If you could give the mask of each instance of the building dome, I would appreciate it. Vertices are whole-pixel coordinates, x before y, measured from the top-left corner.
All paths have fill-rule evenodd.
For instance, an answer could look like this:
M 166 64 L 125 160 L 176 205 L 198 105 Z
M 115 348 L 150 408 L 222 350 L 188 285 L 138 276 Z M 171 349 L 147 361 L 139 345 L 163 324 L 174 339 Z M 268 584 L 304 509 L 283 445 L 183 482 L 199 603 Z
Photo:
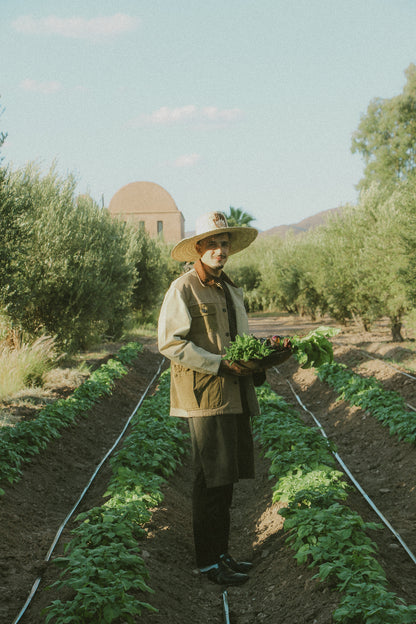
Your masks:
M 152 182 L 134 182 L 126 185 L 117 191 L 110 201 L 109 210 L 111 216 L 122 220 L 138 227 L 142 227 L 153 237 L 159 236 L 167 242 L 177 242 L 184 237 L 184 219 L 182 214 L 178 209 L 171 195 L 161 186 Z

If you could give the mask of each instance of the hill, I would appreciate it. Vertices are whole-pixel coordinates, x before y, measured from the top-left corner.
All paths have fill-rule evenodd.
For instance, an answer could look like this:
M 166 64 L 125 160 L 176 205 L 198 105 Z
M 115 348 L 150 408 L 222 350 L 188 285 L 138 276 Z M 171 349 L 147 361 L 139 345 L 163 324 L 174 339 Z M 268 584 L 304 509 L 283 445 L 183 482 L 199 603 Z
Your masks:
M 295 235 L 303 233 L 318 226 L 323 225 L 330 216 L 339 212 L 342 208 L 332 208 L 318 213 L 304 219 L 297 223 L 293 224 L 276 226 L 264 231 L 260 232 L 258 236 L 263 236 L 278 235 L 284 238 L 288 232 L 293 232 Z

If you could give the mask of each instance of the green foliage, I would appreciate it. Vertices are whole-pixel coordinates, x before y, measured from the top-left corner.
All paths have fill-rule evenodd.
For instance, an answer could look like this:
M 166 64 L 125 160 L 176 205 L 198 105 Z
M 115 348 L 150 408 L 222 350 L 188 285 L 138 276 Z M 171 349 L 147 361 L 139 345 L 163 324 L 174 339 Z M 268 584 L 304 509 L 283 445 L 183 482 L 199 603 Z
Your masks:
M 235 338 L 226 349 L 223 357 L 231 362 L 255 360 L 259 360 L 272 354 L 273 352 L 287 349 L 291 349 L 302 368 L 318 367 L 327 362 L 332 362 L 333 358 L 332 345 L 326 336 L 333 336 L 340 332 L 338 329 L 322 326 L 312 331 L 307 336 L 301 337 L 295 336 L 290 338 L 290 343 L 285 344 L 285 340 L 277 336 L 265 339 L 246 334 L 238 335 Z
M 259 339 L 254 336 L 245 334 L 237 335 L 234 340 L 226 349 L 223 357 L 231 362 L 243 361 L 247 361 L 255 359 L 261 359 L 272 353 L 273 349 L 266 342 Z
M 260 270 L 256 266 L 244 264 L 230 269 L 227 273 L 237 286 L 243 288 L 244 291 L 250 291 L 254 290 L 258 287 L 260 283 L 261 275 Z
M 86 415 L 89 409 L 102 397 L 111 394 L 116 379 L 121 377 L 128 372 L 126 367 L 136 356 L 143 346 L 136 344 L 130 344 L 121 348 L 118 354 L 92 373 L 85 383 L 78 387 L 71 396 L 66 399 L 60 399 L 42 409 L 36 420 L 19 422 L 15 427 L 3 427 L 0 431 L 0 481 L 15 482 L 20 478 L 24 464 L 30 461 L 33 456 L 39 454 L 51 440 L 59 437 L 61 428 L 69 426 L 75 422 L 78 417 Z
M 398 271 L 398 275 L 399 281 L 405 291 L 407 298 L 407 310 L 410 306 L 414 311 L 416 298 L 416 175 L 411 176 L 397 188 L 392 200 L 396 208 L 395 212 L 396 220 L 396 228 L 400 231 L 400 235 L 402 244 L 400 248 L 402 261 Z
M 335 320 L 344 323 L 349 319 L 360 320 L 366 330 L 375 320 L 385 316 L 390 317 L 393 340 L 400 340 L 401 319 L 410 308 L 409 285 L 416 240 L 410 240 L 412 220 L 410 207 L 406 209 L 406 201 L 411 202 L 410 181 L 407 188 L 398 187 L 392 195 L 375 186 L 362 193 L 358 207 L 347 206 L 327 220 L 326 224 L 303 236 L 286 238 L 273 252 L 268 267 L 262 268 L 262 284 L 266 284 L 269 300 L 274 295 L 277 305 L 290 312 L 307 313 L 313 318 L 318 314 L 328 313 Z M 406 236 L 409 240 L 408 252 L 405 245 Z
M 108 623 L 119 621 L 133 623 L 143 610 L 156 611 L 149 603 L 141 598 L 142 594 L 154 592 L 148 585 L 148 572 L 145 566 L 138 541 L 144 534 L 143 525 L 150 520 L 152 511 L 163 499 L 161 488 L 163 482 L 175 469 L 185 451 L 188 435 L 183 433 L 177 420 L 169 417 L 169 370 L 161 376 L 158 390 L 152 397 L 145 399 L 130 423 L 130 433 L 123 446 L 111 459 L 112 476 L 107 491 L 103 496 L 108 500 L 100 507 L 94 508 L 78 516 L 77 520 L 80 524 L 72 531 L 73 537 L 65 549 L 64 556 L 53 561 L 64 570 L 60 578 L 51 588 L 71 590 L 73 598 L 64 602 L 55 599 L 46 609 L 46 622 L 65 623 Z
M 295 557 L 299 564 L 307 564 L 309 568 L 317 568 L 316 580 L 330 580 L 341 594 L 340 603 L 333 615 L 334 622 L 362 622 L 366 624 L 412 624 L 416 616 L 416 605 L 409 606 L 386 589 L 387 583 L 384 571 L 375 558 L 377 546 L 369 537 L 368 532 L 381 528 L 379 524 L 367 523 L 344 503 L 348 487 L 341 473 L 333 469 L 333 459 L 330 452 L 336 449 L 314 428 L 307 427 L 292 408 L 280 397 L 274 394 L 265 383 L 257 392 L 261 408 L 261 415 L 254 422 L 256 436 L 267 450 L 266 454 L 271 461 L 271 474 L 279 478 L 274 487 L 273 501 L 287 502 L 287 507 L 278 512 L 285 517 L 284 529 L 287 534 L 287 541 L 296 552 Z
M 7 133 L 0 131 L 0 148 L 1 148 L 5 141 L 7 137 Z M 0 107 L 0 116 L 3 114 L 4 110 L 4 108 Z M 0 164 L 2 160 L 2 158 L 1 157 L 0 160 Z
M 229 259 L 227 263 L 226 271 L 235 282 L 244 289 L 244 299 L 247 310 L 252 312 L 271 309 L 275 307 L 276 303 L 275 291 L 269 288 L 269 277 L 267 272 L 277 251 L 282 243 L 281 239 L 277 237 L 257 238 L 243 253 L 232 255 Z
M 333 361 L 333 352 L 332 345 L 326 337 L 332 337 L 338 334 L 340 330 L 335 328 L 321 326 L 302 337 L 295 336 L 290 338 L 295 356 L 302 368 L 320 367 L 323 363 L 329 363 Z
M 229 227 L 242 226 L 250 226 L 252 222 L 256 219 L 246 212 L 241 208 L 235 208 L 230 206 L 229 212 L 226 216 Z
M 368 106 L 367 113 L 361 117 L 360 124 L 352 139 L 352 152 L 359 152 L 364 159 L 365 165 L 364 177 L 359 184 L 359 188 L 367 188 L 374 182 L 391 187 L 401 180 L 406 178 L 416 169 L 416 67 L 412 62 L 405 72 L 407 80 L 402 93 L 389 99 L 377 98 L 373 99 Z
M 158 304 L 167 286 L 166 275 L 166 263 L 164 245 L 160 241 L 150 238 L 149 234 L 142 229 L 131 228 L 129 232 L 131 237 L 130 256 L 135 268 L 136 274 L 136 279 L 133 290 L 131 303 L 134 310 L 143 316 L 150 311 Z
M 319 380 L 326 382 L 339 393 L 338 399 L 346 401 L 353 405 L 357 406 L 376 417 L 383 425 L 388 427 L 391 434 L 398 435 L 399 439 L 412 443 L 416 441 L 416 414 L 406 410 L 405 403 L 401 395 L 393 391 L 385 390 L 374 377 L 366 378 L 354 373 L 344 365 L 339 363 L 327 364 L 320 367 L 318 371 Z
M 107 212 L 100 210 L 88 197 L 74 198 L 76 182 L 72 175 L 61 179 L 52 168 L 44 178 L 33 165 L 11 175 L 6 202 L 15 207 L 18 218 L 15 224 L 15 236 L 9 247 L 11 254 L 2 286 L 1 295 L 10 316 L 26 330 L 34 334 L 40 330 L 55 336 L 60 344 L 69 350 L 85 347 L 89 338 L 95 334 L 108 332 L 110 325 L 113 336 L 119 333 L 130 304 L 131 295 L 136 277 L 135 268 L 128 256 L 129 241 L 123 224 L 112 219 Z
M 14 177 L 8 169 L 0 167 L 0 296 L 0 301 L 9 299 L 15 292 L 14 278 L 19 271 L 19 258 L 23 270 L 24 263 L 23 257 L 26 261 L 29 252 L 30 226 L 33 219 L 33 203 L 30 198 L 24 180 L 17 190 Z

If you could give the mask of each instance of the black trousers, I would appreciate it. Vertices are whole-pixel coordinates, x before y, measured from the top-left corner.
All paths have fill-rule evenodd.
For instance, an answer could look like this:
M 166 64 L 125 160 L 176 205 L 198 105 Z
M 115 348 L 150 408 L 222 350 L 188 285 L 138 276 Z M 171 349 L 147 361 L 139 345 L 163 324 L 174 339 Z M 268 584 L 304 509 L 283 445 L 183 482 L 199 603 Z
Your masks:
M 233 483 L 221 486 L 207 488 L 203 471 L 201 467 L 195 475 L 192 496 L 192 510 L 193 530 L 196 560 L 196 564 L 200 568 L 217 563 L 221 555 L 227 553 L 230 529 L 230 510 L 233 492 Z
M 233 484 L 241 478 L 254 478 L 254 454 L 250 418 L 248 414 L 212 416 L 189 419 L 193 454 L 194 476 L 192 495 L 192 516 L 194 541 L 197 567 L 203 567 L 217 563 L 221 554 L 228 553 L 228 545 L 230 530 L 230 511 L 233 493 Z

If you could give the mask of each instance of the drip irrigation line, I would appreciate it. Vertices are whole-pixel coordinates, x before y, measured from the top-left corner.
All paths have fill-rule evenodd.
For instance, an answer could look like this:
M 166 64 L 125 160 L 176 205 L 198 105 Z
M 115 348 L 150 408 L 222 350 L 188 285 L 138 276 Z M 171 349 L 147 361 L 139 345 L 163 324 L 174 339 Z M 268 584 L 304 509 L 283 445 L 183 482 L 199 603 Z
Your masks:
M 412 560 L 415 565 L 416 563 L 416 558 L 399 534 L 381 512 L 372 500 L 367 494 L 352 474 L 337 452 L 332 452 L 332 453 L 344 471 L 367 502 L 372 508 L 386 526 L 392 533 Z M 298 396 L 289 380 L 286 380 L 289 386 L 296 399 L 305 412 L 307 412 L 314 420 L 324 438 L 329 439 L 321 424 L 315 416 L 303 403 L 299 396 Z M 280 373 L 277 368 L 273 369 Z
M 51 545 L 44 559 L 44 563 L 48 563 L 59 539 L 66 525 L 78 507 L 91 485 L 103 465 L 115 449 L 124 435 L 132 419 L 140 407 L 154 381 L 160 374 L 161 368 L 166 358 L 162 358 L 157 371 L 149 383 L 136 406 L 124 426 L 121 432 L 112 446 L 107 452 L 96 468 L 93 474 L 72 509 L 68 514 L 59 528 Z M 40 575 L 33 584 L 27 599 L 17 617 L 13 620 L 13 624 L 17 624 L 23 616 L 31 602 L 39 586 L 42 579 L 42 575 Z
M 223 597 L 224 616 L 225 620 L 225 624 L 230 624 L 229 606 L 228 603 L 228 595 L 227 590 L 224 590 L 222 597 Z
M 360 350 L 360 351 L 372 359 L 381 361 L 388 366 L 395 369 L 396 370 L 401 374 L 408 377 L 413 380 L 416 381 L 416 376 L 415 376 L 403 371 L 402 369 L 395 365 L 390 362 L 387 361 L 382 358 L 376 357 L 371 355 L 367 352 L 361 349 Z
M 416 377 L 410 374 L 405 372 L 397 366 L 379 357 L 373 356 L 366 351 L 357 347 L 356 348 L 370 358 L 374 360 L 377 360 L 382 362 L 386 365 L 394 369 L 401 374 L 415 381 L 416 381 Z M 416 412 L 416 407 L 415 407 L 408 403 L 406 403 L 406 407 Z M 343 344 L 338 342 L 334 341 L 336 345 L 337 344 Z
M 388 361 L 381 357 L 374 356 L 369 353 L 363 349 L 358 348 L 360 347 L 354 347 L 359 351 L 364 354 L 371 359 L 380 361 L 387 365 L 388 366 L 395 369 L 396 370 L 401 374 L 408 377 L 413 380 L 416 381 L 416 376 L 412 375 L 411 374 L 404 371 L 398 366 Z M 332 340 L 333 344 L 337 344 L 343 346 L 344 343 L 337 341 L 333 341 Z M 416 408 L 411 408 L 414 409 Z

